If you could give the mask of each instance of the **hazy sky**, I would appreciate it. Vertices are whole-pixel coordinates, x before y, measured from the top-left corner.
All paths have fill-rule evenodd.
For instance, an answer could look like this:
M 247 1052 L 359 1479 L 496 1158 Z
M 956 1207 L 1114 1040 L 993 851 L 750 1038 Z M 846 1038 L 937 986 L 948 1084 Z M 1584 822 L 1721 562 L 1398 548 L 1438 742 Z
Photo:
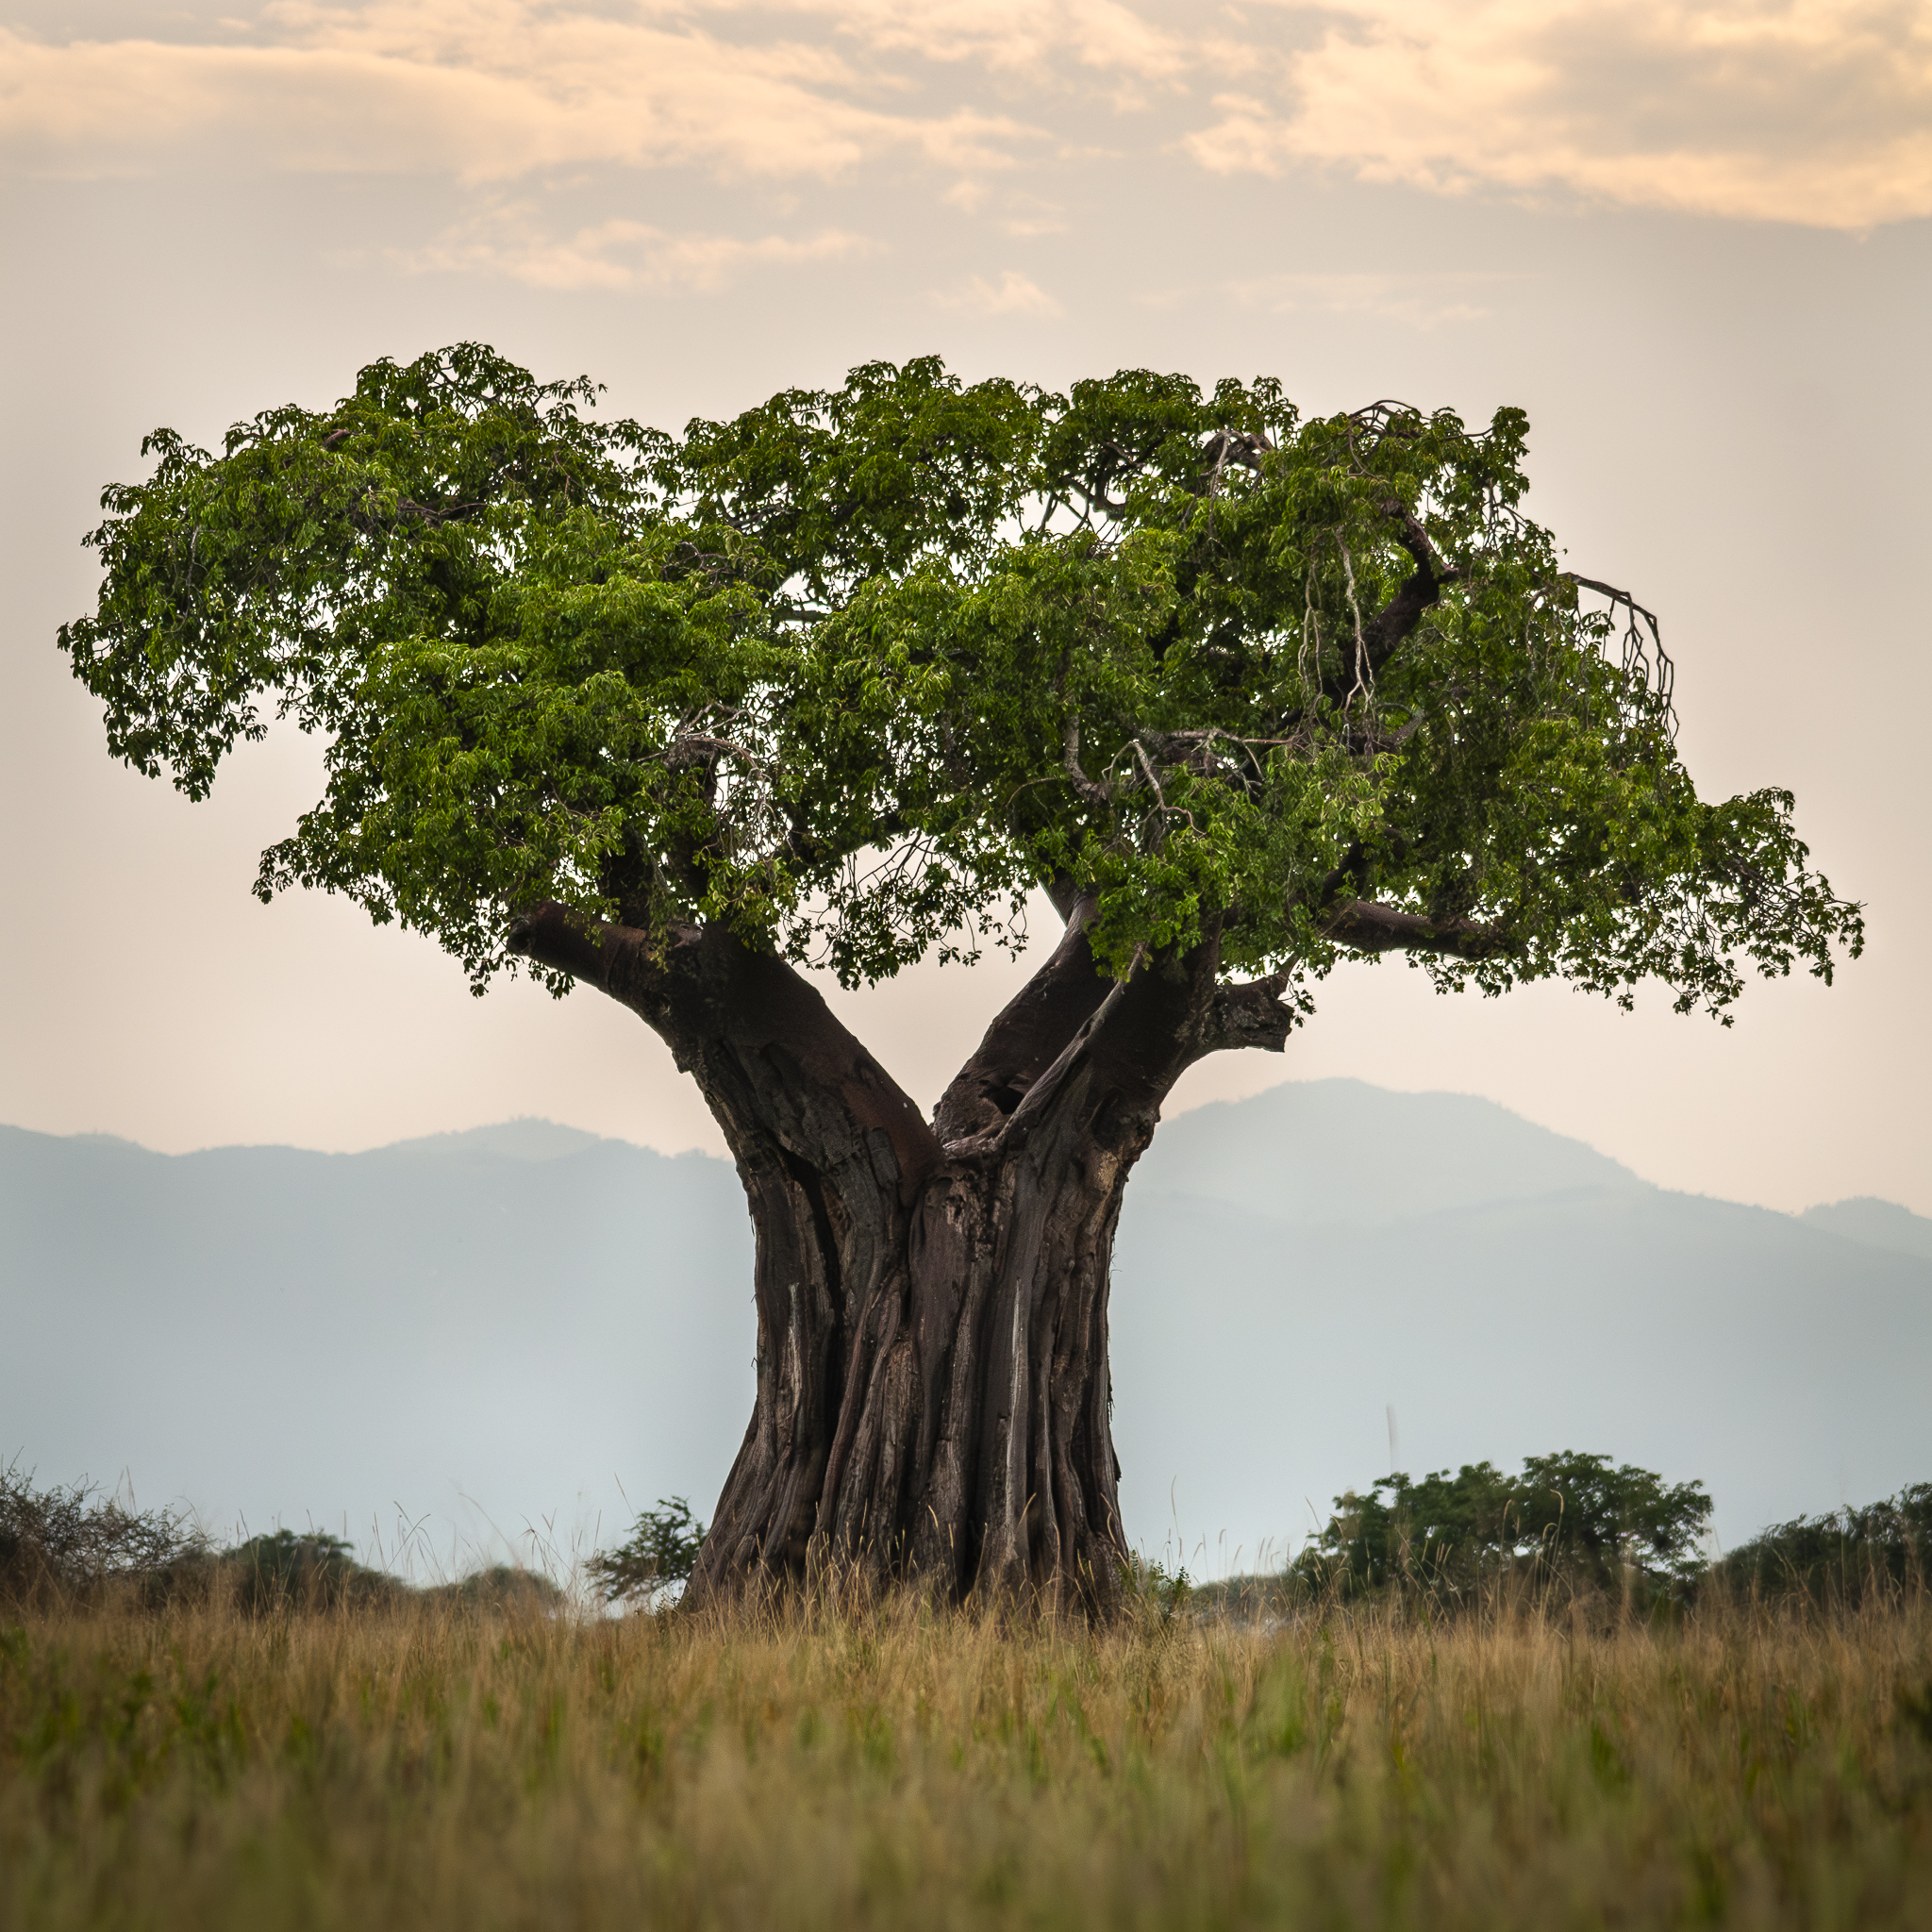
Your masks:
M 1093 0 L 418 1 L 178 8 L 139 0 L 0 0 L 5 608 L 0 617 L 0 826 L 13 929 L 0 969 L 0 1118 L 50 1132 L 106 1129 L 166 1149 L 267 1139 L 340 1149 L 533 1112 L 670 1149 L 720 1141 L 654 1036 L 607 1002 L 510 986 L 473 1002 L 455 963 L 330 900 L 252 901 L 255 858 L 317 793 L 318 748 L 294 737 L 247 750 L 202 808 L 108 763 L 94 709 L 52 646 L 56 625 L 88 607 L 99 487 L 140 474 L 139 437 L 162 422 L 204 441 L 265 405 L 332 401 L 366 360 L 480 338 L 548 376 L 592 373 L 614 410 L 674 425 L 870 359 L 940 350 L 961 371 L 1058 383 L 1128 364 L 1282 377 L 1307 410 L 1394 396 L 1482 418 L 1503 401 L 1530 410 L 1535 511 L 1584 572 L 1626 585 L 1660 613 L 1677 667 L 1683 750 L 1706 795 L 1786 783 L 1819 863 L 1869 910 L 1871 948 L 1838 982 L 1753 987 L 1728 1033 L 1644 998 L 1635 1019 L 1553 987 L 1494 1002 L 1439 998 L 1399 963 L 1343 972 L 1286 1058 L 1224 1055 L 1191 1074 L 1174 1106 L 1316 1074 L 1486 1093 L 1670 1185 L 1787 1208 L 1870 1191 L 1932 1213 L 1932 963 L 1923 725 L 1932 696 L 1922 594 L 1932 412 L 1932 5 L 1495 0 L 1188 8 Z M 927 1102 L 1011 985 L 1009 973 L 923 972 L 848 1004 L 887 1063 Z

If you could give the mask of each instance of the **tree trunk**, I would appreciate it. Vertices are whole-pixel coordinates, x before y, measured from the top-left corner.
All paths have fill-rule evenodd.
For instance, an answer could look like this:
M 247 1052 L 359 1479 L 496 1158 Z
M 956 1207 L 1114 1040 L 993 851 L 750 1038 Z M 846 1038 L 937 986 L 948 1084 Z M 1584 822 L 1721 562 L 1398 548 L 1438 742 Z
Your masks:
M 684 930 L 654 942 L 625 926 L 591 927 L 554 906 L 520 921 L 512 942 L 533 957 L 589 979 L 642 1014 L 697 1080 L 734 1153 L 757 1231 L 758 1399 L 691 1583 L 696 1600 L 729 1600 L 758 1580 L 799 1579 L 820 1562 L 882 1585 L 908 1579 L 957 1602 L 969 1595 L 1108 1614 L 1120 1605 L 1125 1555 L 1108 1411 L 1108 1300 L 1112 1245 L 1127 1175 L 1155 1131 L 1161 1099 L 1189 1060 L 1216 1042 L 1215 945 L 1158 962 L 1113 985 L 1096 973 L 1083 932 L 1091 905 L 1074 904 L 1061 945 L 991 1029 L 927 1123 L 798 973 L 714 928 Z

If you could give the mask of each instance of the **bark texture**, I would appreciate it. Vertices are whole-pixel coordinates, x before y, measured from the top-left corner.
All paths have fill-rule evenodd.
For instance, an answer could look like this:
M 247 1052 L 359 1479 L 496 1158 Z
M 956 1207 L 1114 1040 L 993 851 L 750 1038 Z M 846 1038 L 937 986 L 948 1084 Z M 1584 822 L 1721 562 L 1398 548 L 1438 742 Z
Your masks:
M 591 982 L 644 1017 L 697 1082 L 732 1148 L 756 1228 L 757 1402 L 691 1582 L 698 1597 L 728 1600 L 756 1578 L 802 1578 L 815 1562 L 857 1571 L 880 1584 L 911 1578 L 955 1601 L 971 1594 L 1108 1614 L 1120 1603 L 1124 1555 L 1109 1417 L 1108 1301 L 1111 1250 L 1127 1175 L 1153 1136 L 1164 1095 L 1191 1059 L 1226 1040 L 1229 989 L 1216 990 L 1217 945 L 1146 963 L 1118 985 L 1096 973 L 1084 933 L 1091 905 L 1072 902 L 1061 945 L 992 1026 L 937 1107 L 931 1124 L 798 973 L 714 928 L 686 928 L 661 940 L 543 906 L 519 923 L 513 941 L 525 953 Z

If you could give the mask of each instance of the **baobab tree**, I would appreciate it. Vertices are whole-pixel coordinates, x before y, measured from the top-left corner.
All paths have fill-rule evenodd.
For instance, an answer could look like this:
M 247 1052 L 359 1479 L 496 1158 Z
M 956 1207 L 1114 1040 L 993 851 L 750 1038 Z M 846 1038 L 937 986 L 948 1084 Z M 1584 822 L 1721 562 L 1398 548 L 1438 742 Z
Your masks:
M 481 346 L 369 367 L 333 409 L 278 408 L 232 428 L 218 455 L 156 431 L 150 479 L 105 492 L 99 608 L 60 634 L 75 673 L 105 704 L 109 750 L 199 799 L 234 744 L 282 716 L 327 739 L 325 794 L 261 859 L 258 894 L 316 886 L 439 939 L 480 991 L 501 971 L 596 989 L 637 1012 L 698 1084 L 734 1155 L 756 1225 L 757 1401 L 692 1580 L 711 1599 L 823 1560 L 935 1590 L 1111 1607 L 1124 1578 L 1108 1362 L 1108 1261 L 1125 1184 L 1182 1070 L 1209 1053 L 1281 1049 L 1338 960 L 1402 951 L 1443 987 L 1502 991 L 1554 974 L 1627 1004 L 1641 980 L 1725 1020 L 1749 971 L 1820 974 L 1860 943 L 1859 914 L 1809 868 L 1782 791 L 1703 804 L 1675 752 L 1670 669 L 1649 614 L 1621 591 L 1565 574 L 1551 536 L 1523 513 L 1525 418 L 1506 408 L 1483 430 L 1394 403 L 1304 421 L 1278 387 L 1126 372 L 1056 394 L 1001 380 L 964 385 L 934 359 L 861 367 L 836 391 L 786 391 L 730 422 L 694 421 L 679 438 L 593 418 L 591 385 L 539 382 Z M 873 984 L 921 959 L 1019 948 L 1043 899 L 1064 927 L 927 1117 L 830 1010 L 803 967 Z

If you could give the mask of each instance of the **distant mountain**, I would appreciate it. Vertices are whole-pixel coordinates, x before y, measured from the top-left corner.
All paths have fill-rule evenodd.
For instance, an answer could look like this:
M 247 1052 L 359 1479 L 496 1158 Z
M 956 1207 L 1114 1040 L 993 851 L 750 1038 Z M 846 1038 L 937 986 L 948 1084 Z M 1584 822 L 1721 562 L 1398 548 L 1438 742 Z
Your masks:
M 1130 1186 L 1118 1244 L 1112 1332 L 1124 1509 L 1142 1539 L 1176 1518 L 1186 1548 L 1226 1528 L 1230 1543 L 1299 1539 L 1341 1489 L 1399 1466 L 1414 1473 L 1488 1457 L 1501 1464 L 1560 1447 L 1597 1451 L 1711 1487 L 1720 1536 L 1732 1544 L 1772 1520 L 1885 1494 L 1932 1470 L 1932 1263 L 1784 1214 L 1660 1190 L 1591 1150 L 1471 1096 L 1401 1094 L 1339 1080 L 1287 1084 L 1242 1103 L 1205 1107 L 1165 1124 Z
M 1534 1125 L 1494 1103 L 1451 1092 L 1396 1093 L 1351 1078 L 1285 1084 L 1241 1102 L 1210 1104 L 1165 1123 L 1131 1183 L 1138 1201 L 1154 1194 L 1228 1203 L 1296 1226 L 1384 1225 L 1421 1215 L 1587 1190 L 1627 1191 L 1646 1187 L 1630 1170 L 1579 1141 Z
M 59 1139 L 0 1127 L 0 1458 L 19 1453 L 51 1480 L 129 1472 L 144 1503 L 184 1497 L 221 1519 L 346 1529 L 365 1551 L 373 1519 L 392 1543 L 398 1524 L 423 1518 L 439 1551 L 459 1534 L 480 1549 L 548 1522 L 556 1540 L 627 1524 L 632 1507 L 680 1491 L 708 1510 L 743 1431 L 752 1398 L 751 1232 L 732 1166 L 700 1155 L 673 1157 L 527 1120 L 351 1156 L 246 1146 L 169 1158 L 96 1137 Z
M 1840 1237 L 1886 1250 L 1932 1261 L 1932 1219 L 1916 1215 L 1903 1207 L 1866 1195 L 1806 1209 L 1802 1217 L 1807 1224 Z
M 1906 1242 L 1932 1225 L 1885 1203 L 1851 1202 L 1796 1218 L 1657 1190 L 1592 1150 L 1470 1096 L 1397 1094 L 1343 1080 L 1295 1083 L 1170 1120 L 1131 1182 L 1117 1251 L 1112 1326 L 1117 1436 L 1129 1535 L 1152 1549 L 1172 1536 L 1199 1571 L 1299 1538 L 1342 1487 L 1382 1474 L 1393 1460 L 1409 1471 L 1565 1448 L 1596 1450 L 1711 1486 L 1727 1543 L 1774 1519 L 1878 1495 L 1932 1474 L 1932 1257 Z M 166 1158 L 104 1136 L 57 1138 L 0 1127 L 0 1457 L 18 1451 L 49 1480 L 130 1472 L 144 1503 L 184 1496 L 222 1519 L 343 1526 L 368 1553 L 372 1518 L 391 1548 L 400 1519 L 444 1554 L 458 1537 L 479 1549 L 533 1525 L 558 1544 L 612 1533 L 658 1494 L 685 1493 L 707 1514 L 751 1411 L 751 1232 L 731 1165 L 695 1154 L 674 1158 L 527 1119 L 347 1157 L 248 1147 Z
M 525 1161 L 552 1161 L 600 1147 L 629 1145 L 536 1117 L 519 1117 L 503 1124 L 423 1137 L 393 1143 L 379 1151 L 387 1155 L 417 1155 L 458 1158 L 483 1156 Z

